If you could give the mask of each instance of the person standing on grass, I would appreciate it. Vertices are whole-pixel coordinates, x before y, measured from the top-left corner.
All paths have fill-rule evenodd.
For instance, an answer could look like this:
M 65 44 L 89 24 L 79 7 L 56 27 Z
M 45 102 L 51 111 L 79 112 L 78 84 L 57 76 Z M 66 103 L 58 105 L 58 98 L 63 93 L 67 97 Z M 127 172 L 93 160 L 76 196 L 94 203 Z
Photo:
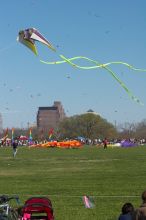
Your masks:
M 103 143 L 104 150 L 105 149 L 107 149 L 107 145 L 108 143 L 107 138 L 104 138 Z
M 141 196 L 142 200 L 142 203 L 139 208 L 136 209 L 134 217 L 132 220 L 146 220 L 146 191 L 144 191 Z
M 130 203 L 126 203 L 122 206 L 122 210 L 120 211 L 122 211 L 118 219 L 119 220 L 133 220 L 134 210 L 134 206 Z
M 12 144 L 13 150 L 13 157 L 15 157 L 17 153 L 18 141 L 17 140 L 13 140 Z

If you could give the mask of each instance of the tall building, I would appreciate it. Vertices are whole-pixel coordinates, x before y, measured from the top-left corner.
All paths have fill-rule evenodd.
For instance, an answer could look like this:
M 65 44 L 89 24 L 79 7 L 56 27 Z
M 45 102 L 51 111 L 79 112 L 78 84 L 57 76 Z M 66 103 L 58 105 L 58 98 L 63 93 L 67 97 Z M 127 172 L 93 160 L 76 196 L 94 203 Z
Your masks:
M 37 115 L 37 127 L 39 131 L 43 131 L 44 133 L 48 132 L 50 128 L 54 128 L 53 129 L 57 128 L 58 125 L 60 121 L 64 119 L 66 116 L 62 105 L 61 102 L 57 101 L 55 101 L 53 106 L 47 107 L 39 107 Z

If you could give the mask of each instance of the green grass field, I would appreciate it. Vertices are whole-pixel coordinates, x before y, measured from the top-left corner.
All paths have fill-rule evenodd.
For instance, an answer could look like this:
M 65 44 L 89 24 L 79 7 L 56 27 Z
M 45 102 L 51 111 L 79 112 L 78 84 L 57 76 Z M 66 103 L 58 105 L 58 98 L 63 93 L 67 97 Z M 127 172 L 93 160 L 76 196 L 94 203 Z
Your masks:
M 120 212 L 123 203 L 128 202 L 132 202 L 135 207 L 139 206 L 141 202 L 141 198 L 140 198 L 142 191 L 146 189 L 146 146 L 130 148 L 110 148 L 106 150 L 101 148 L 85 146 L 83 149 L 60 149 L 52 148 L 48 149 L 38 148 L 38 149 L 23 147 L 19 147 L 16 158 L 13 158 L 11 148 L 0 148 L 0 194 L 19 195 L 20 199 L 22 203 L 28 198 L 32 196 L 41 195 L 47 196 L 51 199 L 53 206 L 56 220 L 116 220 Z M 86 209 L 83 204 L 82 199 L 82 195 L 87 195 L 92 196 L 95 202 L 95 207 L 92 209 Z

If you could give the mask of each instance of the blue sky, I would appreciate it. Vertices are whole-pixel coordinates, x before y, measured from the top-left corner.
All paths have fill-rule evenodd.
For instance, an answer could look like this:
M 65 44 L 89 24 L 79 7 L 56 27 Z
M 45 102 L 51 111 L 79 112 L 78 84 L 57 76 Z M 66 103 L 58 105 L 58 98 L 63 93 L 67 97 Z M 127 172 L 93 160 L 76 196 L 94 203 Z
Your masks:
M 121 65 L 112 65 L 111 67 L 134 95 L 138 97 L 144 104 L 144 107 L 131 100 L 127 94 L 123 89 L 107 71 L 102 69 L 90 70 L 81 70 L 74 68 L 68 64 L 52 65 L 47 65 L 40 63 L 39 58 L 48 61 L 55 61 L 60 60 L 59 54 L 63 54 L 67 57 L 80 56 L 84 56 L 98 61 L 102 63 L 112 61 L 123 61 L 131 64 L 137 67 L 146 69 L 146 0 L 52 0 L 28 0 L 24 1 L 20 0 L 0 0 L 0 26 L 1 30 L 0 41 L 0 110 L 3 120 L 3 127 L 27 127 L 28 122 L 32 123 L 36 122 L 36 114 L 39 106 L 52 106 L 54 101 L 61 101 L 68 116 L 84 113 L 89 109 L 92 109 L 100 114 L 104 118 L 113 123 L 138 122 L 146 118 L 146 72 L 136 72 Z M 39 57 L 37 57 L 29 50 L 21 44 L 16 41 L 19 30 L 30 27 L 34 27 L 40 31 L 57 49 L 56 53 L 50 50 L 43 45 L 37 43 Z M 81 65 L 91 65 L 82 61 Z

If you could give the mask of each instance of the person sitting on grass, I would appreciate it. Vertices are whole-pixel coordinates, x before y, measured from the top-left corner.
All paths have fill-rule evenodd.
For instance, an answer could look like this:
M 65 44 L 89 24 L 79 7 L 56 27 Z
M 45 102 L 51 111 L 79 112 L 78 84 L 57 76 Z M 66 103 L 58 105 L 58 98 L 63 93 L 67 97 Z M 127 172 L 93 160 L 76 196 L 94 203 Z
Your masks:
M 125 203 L 122 207 L 122 211 L 121 209 L 122 212 L 119 217 L 118 220 L 133 220 L 134 210 L 134 206 L 130 203 Z
M 146 191 L 144 191 L 141 196 L 142 200 L 142 203 L 139 208 L 136 209 L 135 212 L 134 218 L 131 220 L 146 220 Z

